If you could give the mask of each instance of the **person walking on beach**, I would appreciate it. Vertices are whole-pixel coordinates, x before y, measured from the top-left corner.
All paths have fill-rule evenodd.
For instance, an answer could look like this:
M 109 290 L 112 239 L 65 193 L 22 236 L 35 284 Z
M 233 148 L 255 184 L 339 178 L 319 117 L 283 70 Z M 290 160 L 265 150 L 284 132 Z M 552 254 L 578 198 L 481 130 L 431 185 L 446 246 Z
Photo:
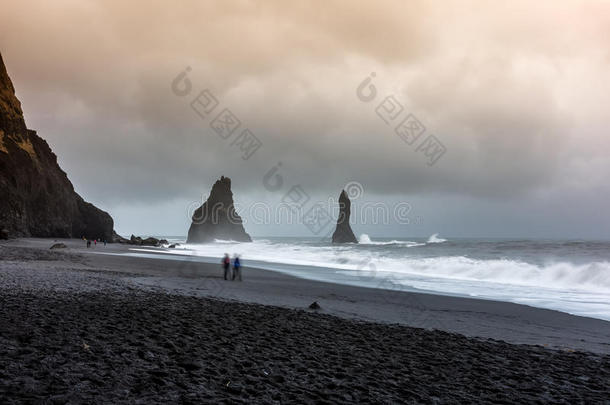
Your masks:
M 233 264 L 233 274 L 232 279 L 233 281 L 237 277 L 239 281 L 242 281 L 241 268 L 241 264 L 239 258 L 240 257 L 236 254 L 234 257 Z
M 88 238 L 87 240 L 87 248 L 90 248 L 91 246 L 91 242 Z
M 230 269 L 231 262 L 230 257 L 228 253 L 225 253 L 224 257 L 221 262 L 224 270 L 224 279 L 227 280 Z

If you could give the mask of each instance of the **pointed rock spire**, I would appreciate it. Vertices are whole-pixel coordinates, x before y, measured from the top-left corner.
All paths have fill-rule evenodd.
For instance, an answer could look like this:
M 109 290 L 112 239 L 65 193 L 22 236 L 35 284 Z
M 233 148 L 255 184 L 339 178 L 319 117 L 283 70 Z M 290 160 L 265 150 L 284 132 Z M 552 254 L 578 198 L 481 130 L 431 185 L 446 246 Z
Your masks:
M 251 238 L 245 231 L 241 218 L 236 212 L 234 208 L 233 195 L 231 189 L 231 181 L 229 177 L 220 176 L 222 177 L 214 183 L 209 196 L 205 203 L 194 212 L 192 218 L 192 223 L 188 232 L 187 243 L 201 243 L 214 242 L 215 239 L 239 241 L 244 242 L 251 242 Z
M 358 242 L 350 226 L 349 221 L 351 210 L 351 202 L 345 190 L 342 190 L 339 199 L 339 217 L 338 217 L 336 229 L 332 236 L 332 242 L 335 243 L 359 243 Z

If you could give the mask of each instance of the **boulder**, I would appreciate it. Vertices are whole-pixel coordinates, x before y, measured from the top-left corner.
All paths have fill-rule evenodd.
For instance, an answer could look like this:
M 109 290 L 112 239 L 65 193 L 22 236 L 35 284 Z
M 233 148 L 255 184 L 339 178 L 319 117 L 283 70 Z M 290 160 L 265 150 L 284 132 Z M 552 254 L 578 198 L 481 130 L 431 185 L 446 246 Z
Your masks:
M 230 178 L 222 176 L 213 186 L 209 196 L 205 203 L 193 212 L 192 223 L 188 232 L 187 243 L 202 243 L 213 242 L 217 239 L 244 242 L 251 242 L 251 239 L 244 229 L 241 217 L 237 214 L 234 208 L 233 194 L 231 190 L 231 182 Z
M 114 238 L 113 236 L 113 241 L 117 243 L 134 245 L 141 246 L 158 246 L 162 244 L 168 244 L 167 240 L 162 239 L 162 240 L 153 237 L 143 238 L 139 236 L 131 235 L 130 239 L 126 239 L 115 233 Z
M 321 308 L 321 306 L 316 302 L 318 301 L 314 301 L 313 303 L 309 305 L 309 309 L 316 310 L 322 309 Z
M 15 95 L 15 91 L 0 54 L 0 222 L 12 236 L 79 238 L 85 237 L 90 239 L 111 240 L 113 232 L 113 220 L 110 215 L 84 200 L 76 193 L 72 184 L 57 162 L 57 158 L 45 140 L 38 136 L 36 132 L 27 128 L 20 102 Z
M 67 248 L 67 246 L 63 243 L 55 243 L 49 248 L 52 249 L 60 249 Z
M 336 228 L 332 236 L 332 243 L 358 243 L 349 223 L 349 219 L 351 214 L 351 202 L 345 190 L 342 191 L 339 198 L 339 214 Z
M 4 228 L 0 230 L 0 240 L 2 239 L 7 240 L 5 239 L 9 239 L 9 234 L 10 234 L 8 229 Z
M 141 241 L 141 245 L 146 246 L 158 246 L 159 244 L 159 240 L 153 237 L 149 237 L 145 239 L 142 239 Z

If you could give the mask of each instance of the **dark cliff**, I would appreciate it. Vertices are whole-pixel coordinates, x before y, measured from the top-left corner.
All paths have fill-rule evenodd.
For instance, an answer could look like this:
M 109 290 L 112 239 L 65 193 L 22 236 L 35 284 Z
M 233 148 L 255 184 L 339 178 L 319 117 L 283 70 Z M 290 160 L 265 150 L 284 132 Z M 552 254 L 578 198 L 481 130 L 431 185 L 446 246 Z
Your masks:
M 212 242 L 216 239 L 246 242 L 250 242 L 251 238 L 245 231 L 241 218 L 234 209 L 233 194 L 231 190 L 231 180 L 227 177 L 222 176 L 213 186 L 207 201 L 193 213 L 192 223 L 188 232 L 187 243 L 201 243 Z
M 0 54 L 0 229 L 7 229 L 10 236 L 62 237 L 81 237 L 105 239 L 111 242 L 113 234 L 113 221 L 109 214 L 82 199 L 75 191 L 65 172 L 59 167 L 56 156 L 51 150 L 47 142 L 38 136 L 35 131 L 27 129 L 19 100 L 15 97 L 15 91 Z

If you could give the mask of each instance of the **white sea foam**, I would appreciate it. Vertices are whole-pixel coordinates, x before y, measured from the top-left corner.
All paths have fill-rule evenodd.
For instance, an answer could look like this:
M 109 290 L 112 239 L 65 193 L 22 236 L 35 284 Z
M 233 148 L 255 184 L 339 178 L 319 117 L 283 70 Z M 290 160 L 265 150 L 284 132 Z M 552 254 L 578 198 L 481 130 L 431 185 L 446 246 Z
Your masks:
M 420 243 L 412 241 L 402 241 L 398 240 L 384 241 L 372 241 L 368 234 L 361 234 L 358 239 L 358 243 L 362 245 L 404 245 L 408 247 L 421 246 L 425 245 L 425 243 Z
M 448 240 L 441 238 L 438 237 L 438 233 L 434 233 L 436 234 L 431 235 L 428 240 L 427 243 L 440 243 L 445 242 Z
M 503 259 L 491 260 L 482 260 L 459 256 L 446 256 L 425 258 L 405 256 L 399 257 L 386 257 L 383 252 L 375 252 L 355 246 L 311 246 L 286 243 L 272 243 L 265 241 L 256 241 L 252 243 L 225 242 L 220 244 L 182 245 L 182 249 L 192 250 L 195 255 L 220 257 L 229 246 L 247 259 L 276 263 L 283 263 L 308 266 L 325 267 L 347 270 L 357 270 L 364 259 L 373 262 L 378 270 L 395 274 L 415 275 L 460 280 L 494 282 L 504 284 L 549 287 L 610 292 L 610 262 L 595 262 L 579 265 L 564 262 L 550 263 L 540 266 L 516 260 Z M 392 241 L 379 244 L 407 244 L 418 242 L 400 241 Z M 172 251 L 183 253 L 181 249 Z M 376 245 L 375 241 L 369 244 Z
M 214 242 L 220 244 L 232 244 L 239 243 L 233 240 L 229 240 L 215 239 Z
M 291 242 L 274 242 L 266 240 L 256 240 L 251 243 L 226 242 L 218 244 L 184 245 L 170 252 L 209 257 L 220 257 L 228 250 L 239 253 L 246 263 L 251 260 L 264 267 L 264 263 L 273 264 L 276 270 L 279 264 L 283 264 L 332 269 L 328 271 L 315 271 L 315 277 L 326 281 L 341 282 L 378 287 L 387 285 L 382 281 L 389 279 L 397 285 L 443 293 L 466 295 L 516 302 L 574 313 L 610 319 L 610 261 L 600 261 L 578 264 L 562 261 L 534 264 L 519 260 L 503 258 L 493 259 L 479 259 L 462 256 L 445 255 L 429 257 L 412 254 L 414 243 L 426 252 L 434 245 L 408 241 L 374 241 L 364 233 L 359 239 L 361 243 L 356 245 L 306 244 Z M 442 239 L 432 235 L 433 244 Z M 376 269 L 372 275 L 371 268 Z
M 365 234 L 361 234 L 359 238 L 358 242 L 362 244 L 372 244 L 372 242 L 369 236 L 370 235 Z

